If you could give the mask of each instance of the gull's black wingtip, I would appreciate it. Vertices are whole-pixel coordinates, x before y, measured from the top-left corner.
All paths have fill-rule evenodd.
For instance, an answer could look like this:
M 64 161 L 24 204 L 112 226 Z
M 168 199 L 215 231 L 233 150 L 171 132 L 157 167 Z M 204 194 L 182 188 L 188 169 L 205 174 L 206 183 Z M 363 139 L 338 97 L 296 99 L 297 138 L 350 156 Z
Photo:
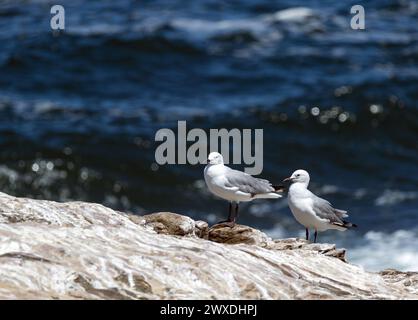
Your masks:
M 353 223 L 345 221 L 344 222 L 344 227 L 349 228 L 357 228 L 357 225 Z

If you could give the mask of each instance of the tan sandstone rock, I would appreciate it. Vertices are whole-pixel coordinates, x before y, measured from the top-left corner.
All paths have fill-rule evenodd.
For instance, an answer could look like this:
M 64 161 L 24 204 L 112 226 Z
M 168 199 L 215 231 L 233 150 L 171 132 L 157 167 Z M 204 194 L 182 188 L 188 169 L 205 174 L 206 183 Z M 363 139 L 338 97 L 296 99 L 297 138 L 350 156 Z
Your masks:
M 80 202 L 64 203 L 17 198 L 0 193 L 0 299 L 268 299 L 417 299 L 417 274 L 394 271 L 371 273 L 344 261 L 344 252 L 329 244 L 311 244 L 299 239 L 273 240 L 258 230 L 240 225 L 228 229 L 224 226 L 216 226 L 209 229 L 206 222 L 193 220 L 187 217 L 172 213 L 158 213 L 140 217 L 114 211 L 101 205 Z

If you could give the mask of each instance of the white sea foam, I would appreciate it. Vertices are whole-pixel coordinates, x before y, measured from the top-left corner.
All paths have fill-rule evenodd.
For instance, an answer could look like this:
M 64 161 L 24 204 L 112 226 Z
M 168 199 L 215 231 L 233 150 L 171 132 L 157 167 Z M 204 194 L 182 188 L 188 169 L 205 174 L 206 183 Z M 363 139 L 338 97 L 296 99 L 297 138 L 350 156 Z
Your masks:
M 94 23 L 96 24 L 82 25 L 73 25 L 68 27 L 66 33 L 73 35 L 86 36 L 109 35 L 116 34 L 120 34 L 126 31 L 125 27 L 120 25 L 101 23 Z
M 15 183 L 19 177 L 19 173 L 16 171 L 4 165 L 0 165 L 0 178 L 5 177 L 8 181 L 11 184 Z
M 296 7 L 279 11 L 273 14 L 264 15 L 241 19 L 215 20 L 207 20 L 188 18 L 183 18 L 173 19 L 170 23 L 171 26 L 179 30 L 181 30 L 195 37 L 201 37 L 206 38 L 225 34 L 229 34 L 239 32 L 249 32 L 261 42 L 270 41 L 277 41 L 282 39 L 283 35 L 273 24 L 279 21 L 286 24 L 301 23 L 307 22 L 311 17 L 318 17 L 316 13 L 312 9 L 304 7 Z M 320 24 L 316 23 L 311 25 L 306 25 L 299 31 L 308 30 L 312 27 L 319 28 Z
M 327 194 L 334 194 L 340 191 L 340 188 L 338 186 L 334 185 L 324 185 L 318 190 L 318 194 L 322 194 L 326 195 Z
M 380 206 L 385 206 L 392 205 L 409 200 L 413 200 L 418 198 L 418 192 L 410 191 L 389 190 L 385 190 L 375 201 L 375 205 Z
M 404 271 L 418 271 L 418 230 L 413 231 L 399 230 L 388 234 L 382 232 L 370 231 L 366 233 L 360 245 L 351 248 L 347 246 L 347 255 L 348 259 L 351 263 L 363 266 L 366 270 L 379 271 L 389 268 L 393 268 Z
M 273 16 L 274 20 L 279 21 L 287 21 L 298 22 L 302 22 L 309 18 L 314 16 L 316 14 L 315 13 L 312 9 L 304 7 L 293 7 L 295 8 L 290 8 L 278 11 Z
M 262 20 L 254 19 L 220 20 L 216 21 L 196 19 L 186 18 L 178 18 L 180 19 L 175 19 L 170 23 L 173 27 L 198 35 L 210 36 L 217 35 L 221 33 L 226 32 L 249 31 L 255 34 L 261 34 L 265 32 L 268 26 Z

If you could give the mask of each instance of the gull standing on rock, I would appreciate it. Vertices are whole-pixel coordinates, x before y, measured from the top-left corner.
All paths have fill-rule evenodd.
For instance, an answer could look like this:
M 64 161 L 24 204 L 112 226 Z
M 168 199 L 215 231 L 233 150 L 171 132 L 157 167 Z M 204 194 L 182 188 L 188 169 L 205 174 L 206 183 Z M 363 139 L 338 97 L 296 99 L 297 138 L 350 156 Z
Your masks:
M 342 219 L 348 217 L 347 211 L 346 211 L 333 208 L 330 202 L 317 196 L 307 189 L 310 181 L 310 177 L 307 171 L 303 170 L 297 170 L 290 177 L 283 180 L 284 182 L 289 181 L 290 185 L 288 192 L 288 204 L 296 220 L 306 228 L 306 240 L 309 240 L 309 228 L 315 229 L 314 242 L 316 242 L 318 232 L 324 231 L 330 229 L 335 229 L 340 231 L 344 231 L 352 227 L 358 227 L 355 225 Z
M 246 202 L 261 198 L 267 198 L 276 199 L 282 197 L 278 192 L 283 192 L 283 186 L 273 186 L 268 180 L 256 178 L 246 173 L 232 169 L 224 165 L 224 161 L 222 155 L 217 152 L 211 152 L 208 157 L 208 162 L 204 170 L 204 175 L 205 181 L 210 191 L 215 195 L 221 198 L 229 201 L 229 216 L 226 222 L 229 226 L 234 227 L 238 214 L 238 210 L 239 202 Z

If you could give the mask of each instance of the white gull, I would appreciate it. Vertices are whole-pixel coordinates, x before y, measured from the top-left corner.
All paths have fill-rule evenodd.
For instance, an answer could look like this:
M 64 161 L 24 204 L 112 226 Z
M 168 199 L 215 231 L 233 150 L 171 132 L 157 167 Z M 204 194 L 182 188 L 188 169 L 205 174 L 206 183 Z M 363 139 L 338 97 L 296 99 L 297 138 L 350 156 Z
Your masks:
M 296 220 L 306 228 L 306 240 L 309 240 L 309 228 L 315 229 L 314 242 L 316 242 L 317 236 L 317 231 L 321 232 L 330 229 L 335 229 L 340 231 L 344 231 L 352 227 L 356 227 L 356 225 L 342 219 L 348 217 L 347 211 L 336 209 L 328 201 L 317 196 L 307 189 L 310 181 L 310 177 L 307 171 L 303 170 L 297 170 L 288 178 L 284 179 L 284 181 L 290 181 L 290 186 L 288 192 L 288 204 Z
M 238 210 L 239 202 L 247 202 L 255 199 L 266 198 L 276 199 L 282 197 L 278 192 L 284 191 L 282 186 L 274 186 L 267 180 L 254 177 L 244 172 L 234 170 L 224 165 L 224 161 L 222 155 L 217 152 L 211 152 L 208 157 L 208 162 L 204 170 L 204 175 L 205 181 L 210 191 L 215 195 L 230 202 L 229 207 L 229 216 L 227 222 L 232 226 L 234 225 L 238 215 Z

